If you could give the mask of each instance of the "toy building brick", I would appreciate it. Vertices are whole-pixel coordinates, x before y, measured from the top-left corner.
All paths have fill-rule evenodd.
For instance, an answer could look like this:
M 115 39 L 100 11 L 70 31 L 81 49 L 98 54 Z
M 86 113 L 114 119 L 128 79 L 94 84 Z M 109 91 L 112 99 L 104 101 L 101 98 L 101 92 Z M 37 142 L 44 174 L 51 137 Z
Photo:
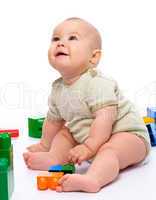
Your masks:
M 156 119 L 156 107 L 148 107 L 147 110 L 147 116 L 152 118 Z
M 145 123 L 148 130 L 149 135 L 150 137 L 150 141 L 152 146 L 156 146 L 156 107 L 148 107 L 147 110 L 147 116 L 145 117 L 143 117 Z
M 0 133 L 6 133 L 11 134 L 9 135 L 13 138 L 15 138 L 19 136 L 19 130 L 17 129 L 8 129 L 6 130 L 0 130 Z
M 37 188 L 40 190 L 48 190 L 46 189 L 56 190 L 56 187 L 59 186 L 59 182 L 58 184 L 59 179 L 65 174 L 62 172 L 51 172 L 53 173 L 46 172 L 48 173 L 41 174 L 37 176 Z
M 7 133 L 3 133 L 1 134 L 0 135 L 0 200 L 9 200 L 12 194 L 14 188 L 14 184 L 13 167 L 13 147 L 11 143 L 11 139 L 9 134 Z
M 147 127 L 150 138 L 151 144 L 152 146 L 156 146 L 156 124 L 154 123 L 148 123 L 150 124 L 146 124 L 146 128 Z
M 42 134 L 42 129 L 43 123 L 45 118 L 28 118 L 28 133 L 30 137 L 37 138 L 41 138 Z
M 75 173 L 75 168 L 74 164 L 66 164 L 64 165 L 56 165 L 50 166 L 49 170 L 47 171 L 52 172 L 64 172 L 64 174 L 71 173 L 69 174 Z

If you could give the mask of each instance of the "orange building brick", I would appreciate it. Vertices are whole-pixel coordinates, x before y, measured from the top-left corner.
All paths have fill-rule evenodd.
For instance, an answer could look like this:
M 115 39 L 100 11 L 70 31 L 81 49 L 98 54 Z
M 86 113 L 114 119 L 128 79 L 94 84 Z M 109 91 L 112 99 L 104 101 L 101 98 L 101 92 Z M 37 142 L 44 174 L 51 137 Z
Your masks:
M 59 180 L 64 174 L 63 172 L 53 172 L 51 173 L 45 173 L 38 176 L 37 177 L 37 188 L 40 190 L 45 190 L 50 189 L 55 190 L 57 186 L 59 186 L 58 182 Z

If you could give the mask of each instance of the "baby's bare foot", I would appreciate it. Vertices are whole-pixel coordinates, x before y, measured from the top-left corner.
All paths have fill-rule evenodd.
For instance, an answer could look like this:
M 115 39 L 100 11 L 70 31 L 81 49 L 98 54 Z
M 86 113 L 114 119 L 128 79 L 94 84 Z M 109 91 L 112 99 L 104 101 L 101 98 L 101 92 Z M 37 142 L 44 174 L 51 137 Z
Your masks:
M 77 174 L 67 174 L 61 178 L 59 182 L 60 184 L 61 185 L 56 188 L 57 193 L 58 192 L 67 191 L 82 191 L 94 193 L 92 192 L 98 192 L 100 189 L 100 184 L 97 182 L 98 181 L 89 176 L 84 174 L 85 175 Z
M 56 160 L 56 158 L 54 161 L 53 157 L 50 152 L 27 152 L 23 154 L 24 160 L 28 168 L 35 170 L 45 170 L 47 171 L 51 165 L 59 164 Z
M 49 148 L 45 146 L 41 143 L 37 143 L 37 144 L 32 145 L 28 147 L 27 146 L 28 151 L 33 152 L 45 152 L 49 151 Z

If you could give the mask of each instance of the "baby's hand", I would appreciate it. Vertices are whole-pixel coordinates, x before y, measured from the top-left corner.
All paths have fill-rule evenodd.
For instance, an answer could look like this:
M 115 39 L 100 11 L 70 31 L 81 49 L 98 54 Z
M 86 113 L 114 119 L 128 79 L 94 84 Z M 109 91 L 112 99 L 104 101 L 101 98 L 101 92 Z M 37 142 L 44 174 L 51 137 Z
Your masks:
M 70 150 L 68 158 L 69 160 L 69 162 L 78 163 L 79 165 L 83 162 L 82 161 L 90 159 L 94 154 L 88 147 L 83 144 L 79 144 L 81 145 L 78 145 Z

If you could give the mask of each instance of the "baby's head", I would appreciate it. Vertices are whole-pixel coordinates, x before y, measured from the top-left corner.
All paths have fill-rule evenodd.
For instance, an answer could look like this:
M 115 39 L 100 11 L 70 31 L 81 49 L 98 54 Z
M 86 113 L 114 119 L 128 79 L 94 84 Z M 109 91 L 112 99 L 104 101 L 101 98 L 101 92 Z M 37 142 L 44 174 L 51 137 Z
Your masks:
M 71 77 L 77 76 L 84 72 L 87 69 L 91 67 L 96 67 L 100 59 L 101 53 L 101 48 L 102 44 L 100 35 L 96 28 L 85 20 L 78 18 L 71 18 L 67 19 L 61 23 L 54 29 L 50 47 L 48 53 L 49 62 L 55 69 L 59 71 L 62 76 Z

